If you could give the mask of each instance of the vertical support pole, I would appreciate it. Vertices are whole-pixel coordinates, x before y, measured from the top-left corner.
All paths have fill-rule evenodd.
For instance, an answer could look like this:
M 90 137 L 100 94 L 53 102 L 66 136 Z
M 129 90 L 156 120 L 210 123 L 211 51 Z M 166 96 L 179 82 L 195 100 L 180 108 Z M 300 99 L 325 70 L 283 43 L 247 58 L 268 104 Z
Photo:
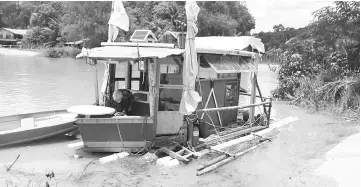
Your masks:
M 154 121 L 156 132 L 158 132 L 157 129 L 158 124 L 157 123 L 157 118 L 159 103 L 159 93 L 160 77 L 160 64 L 158 60 L 159 59 L 154 59 L 155 68 L 156 66 L 154 77 L 155 75 L 155 89 L 154 94 L 155 92 L 154 105 Z
M 193 145 L 193 124 L 190 120 L 189 122 L 186 118 L 186 120 L 188 128 L 188 144 L 190 147 L 191 149 Z
M 131 89 L 132 75 L 132 65 L 128 62 L 126 63 L 125 72 L 125 88 L 127 89 Z
M 139 78 L 139 88 L 137 89 L 141 90 L 145 90 L 142 88 L 144 88 L 145 78 L 143 81 L 144 73 L 143 71 L 140 71 Z
M 115 90 L 115 78 L 116 64 L 114 64 L 110 63 L 109 66 L 109 105 L 110 107 L 113 103 L 112 95 Z
M 251 95 L 250 104 L 254 104 L 255 103 L 256 95 L 256 72 L 252 72 L 251 75 Z M 250 110 L 250 116 L 249 114 L 250 123 L 253 124 L 254 122 L 255 111 L 255 107 L 251 107 Z
M 270 123 L 270 119 L 272 104 L 272 100 L 274 99 L 270 98 L 269 97 L 270 104 L 268 104 L 269 110 L 268 108 L 268 112 L 267 116 L 268 114 L 267 119 L 267 126 L 268 128 Z
M 94 74 L 95 78 L 95 101 L 96 103 L 94 104 L 99 105 L 99 95 L 98 80 L 97 65 L 94 65 L 95 71 L 95 76 Z

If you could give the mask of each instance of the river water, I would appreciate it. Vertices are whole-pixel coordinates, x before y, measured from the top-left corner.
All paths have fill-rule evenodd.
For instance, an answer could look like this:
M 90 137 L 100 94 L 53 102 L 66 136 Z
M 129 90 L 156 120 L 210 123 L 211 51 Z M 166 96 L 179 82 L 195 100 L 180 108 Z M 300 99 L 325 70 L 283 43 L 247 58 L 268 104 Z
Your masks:
M 58 109 L 64 109 L 72 105 L 91 104 L 95 102 L 94 85 L 94 68 L 85 63 L 85 59 L 55 59 L 38 56 L 12 55 L 4 54 L 0 56 L 0 116 L 5 116 L 15 114 L 26 113 Z M 276 87 L 277 82 L 275 74 L 269 70 L 268 65 L 260 63 L 258 76 L 262 94 L 266 95 L 270 95 L 270 91 Z M 104 70 L 104 66 L 98 66 L 98 72 L 99 88 L 100 88 Z

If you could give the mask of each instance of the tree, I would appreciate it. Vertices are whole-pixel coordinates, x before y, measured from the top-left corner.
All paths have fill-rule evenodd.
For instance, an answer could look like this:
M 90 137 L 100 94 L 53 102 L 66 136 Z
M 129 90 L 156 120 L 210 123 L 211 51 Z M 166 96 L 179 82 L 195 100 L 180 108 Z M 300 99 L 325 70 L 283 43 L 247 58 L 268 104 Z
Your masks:
M 281 24 L 273 26 L 273 28 L 275 32 L 284 31 L 285 29 L 285 27 Z
M 185 31 L 186 27 L 185 28 L 186 18 L 184 6 L 179 6 L 176 2 L 170 1 L 163 1 L 154 7 L 154 13 L 160 18 L 164 20 L 168 20 L 172 25 L 171 29 L 175 31 Z
M 199 29 L 198 36 L 203 36 L 218 35 L 225 36 L 244 35 L 250 30 L 255 28 L 255 23 L 254 19 L 248 10 L 246 6 L 242 5 L 238 2 L 234 1 L 229 2 L 225 1 L 219 1 L 215 2 L 209 1 L 204 1 L 198 3 L 201 9 L 198 16 Z

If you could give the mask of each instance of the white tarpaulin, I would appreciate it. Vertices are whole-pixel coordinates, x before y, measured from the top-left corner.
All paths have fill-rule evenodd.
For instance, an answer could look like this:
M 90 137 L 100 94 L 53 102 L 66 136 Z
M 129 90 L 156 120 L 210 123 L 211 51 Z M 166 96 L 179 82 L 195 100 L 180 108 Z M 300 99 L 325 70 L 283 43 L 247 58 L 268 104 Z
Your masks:
M 184 115 L 188 115 L 195 111 L 198 105 L 202 98 L 199 95 L 195 90 L 195 82 L 198 72 L 198 68 L 197 55 L 195 47 L 195 36 L 198 31 L 196 24 L 198 14 L 200 10 L 195 1 L 191 0 L 192 1 L 187 1 L 185 6 L 187 18 L 187 31 L 185 47 L 185 58 L 183 68 L 183 92 L 179 112 Z

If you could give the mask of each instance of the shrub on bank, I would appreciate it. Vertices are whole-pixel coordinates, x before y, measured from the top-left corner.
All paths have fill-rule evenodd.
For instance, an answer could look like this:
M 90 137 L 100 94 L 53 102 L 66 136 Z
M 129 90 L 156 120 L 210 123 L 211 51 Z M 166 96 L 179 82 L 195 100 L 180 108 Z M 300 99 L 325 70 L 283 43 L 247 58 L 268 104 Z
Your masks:
M 68 57 L 75 58 L 81 51 L 82 50 L 74 47 L 63 46 L 65 47 L 57 47 L 49 48 L 45 51 L 45 55 L 46 57 L 57 58 L 61 58 Z

